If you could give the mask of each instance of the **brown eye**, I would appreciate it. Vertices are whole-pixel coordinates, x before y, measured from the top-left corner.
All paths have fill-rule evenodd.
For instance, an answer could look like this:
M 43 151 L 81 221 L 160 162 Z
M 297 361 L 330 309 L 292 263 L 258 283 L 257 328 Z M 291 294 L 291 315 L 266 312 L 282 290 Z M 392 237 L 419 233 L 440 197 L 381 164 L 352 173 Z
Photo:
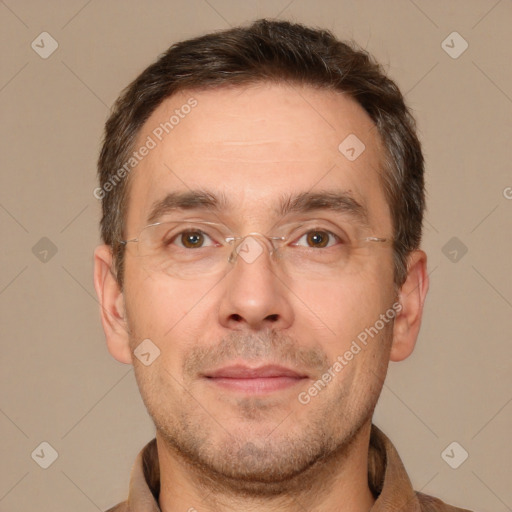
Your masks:
M 330 234 L 325 231 L 312 231 L 306 234 L 306 239 L 308 246 L 316 248 L 322 248 L 326 247 L 329 243 Z
M 332 240 L 330 240 L 335 238 L 333 234 L 327 231 L 323 231 L 317 230 L 315 231 L 309 231 L 305 236 L 308 247 L 313 247 L 319 249 L 332 245 Z
M 203 232 L 197 231 L 186 232 L 182 233 L 179 237 L 179 244 L 186 248 L 192 249 L 202 247 L 205 241 L 205 236 Z

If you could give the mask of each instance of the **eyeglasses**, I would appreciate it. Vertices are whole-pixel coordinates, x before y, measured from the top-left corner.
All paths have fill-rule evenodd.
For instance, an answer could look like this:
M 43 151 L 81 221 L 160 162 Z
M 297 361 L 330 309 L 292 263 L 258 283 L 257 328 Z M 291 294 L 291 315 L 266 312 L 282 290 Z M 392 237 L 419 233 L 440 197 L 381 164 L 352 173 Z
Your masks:
M 146 269 L 184 279 L 202 278 L 206 276 L 223 274 L 241 257 L 248 265 L 258 260 L 267 248 L 271 257 L 289 276 L 329 277 L 335 275 L 364 258 L 370 245 L 388 246 L 393 239 L 373 237 L 351 237 L 348 229 L 326 219 L 312 219 L 306 221 L 291 223 L 281 226 L 270 236 L 255 232 L 242 236 L 234 236 L 226 225 L 214 222 L 186 220 L 159 222 L 144 227 L 137 238 L 119 241 L 122 245 L 136 244 L 137 250 L 136 254 Z

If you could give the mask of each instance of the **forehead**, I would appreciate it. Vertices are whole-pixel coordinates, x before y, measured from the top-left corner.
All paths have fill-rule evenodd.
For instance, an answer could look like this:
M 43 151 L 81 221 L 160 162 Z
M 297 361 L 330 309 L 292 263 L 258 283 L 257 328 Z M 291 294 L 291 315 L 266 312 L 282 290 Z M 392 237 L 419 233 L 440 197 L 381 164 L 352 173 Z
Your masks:
M 183 91 L 168 98 L 156 109 L 141 129 L 134 150 L 144 146 L 150 147 L 131 173 L 127 225 L 129 230 L 143 227 L 154 204 L 170 193 L 202 190 L 226 199 L 227 214 L 257 222 L 269 211 L 262 207 L 280 201 L 287 195 L 297 195 L 313 191 L 345 191 L 366 206 L 372 224 L 385 230 L 390 228 L 389 213 L 379 178 L 383 155 L 383 147 L 375 125 L 364 110 L 353 100 L 338 92 L 295 86 L 264 83 L 253 86 L 225 87 L 204 91 Z

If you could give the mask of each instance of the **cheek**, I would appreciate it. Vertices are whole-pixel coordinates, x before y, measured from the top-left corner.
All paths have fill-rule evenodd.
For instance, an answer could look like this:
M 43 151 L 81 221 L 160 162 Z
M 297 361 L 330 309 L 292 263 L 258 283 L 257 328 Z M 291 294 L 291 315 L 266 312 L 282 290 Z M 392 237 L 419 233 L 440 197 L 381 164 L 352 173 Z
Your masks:
M 130 319 L 139 331 L 143 329 L 161 337 L 167 337 L 178 323 L 181 329 L 185 327 L 189 317 L 197 316 L 197 312 L 204 308 L 204 303 L 208 303 L 208 290 L 212 287 L 206 282 L 174 279 L 167 276 L 146 271 L 143 267 L 132 265 L 132 269 L 127 266 L 125 285 L 126 309 L 131 312 Z
M 381 314 L 385 314 L 391 307 L 393 302 L 392 285 L 388 286 L 379 279 L 364 279 L 358 275 L 347 276 L 337 284 L 330 282 L 320 282 L 296 283 L 292 289 L 296 299 L 296 333 L 309 333 L 317 338 L 315 341 L 320 342 L 330 359 L 335 360 L 338 355 L 342 355 L 360 335 L 364 339 L 365 329 L 371 328 L 379 319 Z M 380 333 L 385 334 L 385 329 L 378 329 Z M 386 328 L 390 327 L 390 322 L 386 322 Z M 361 359 L 371 355 L 366 353 Z M 382 327 L 379 321 L 378 327 Z
M 196 345 L 199 339 L 212 329 L 212 317 L 211 313 L 215 294 L 212 283 L 171 279 L 166 276 L 151 274 L 140 268 L 133 268 L 126 274 L 125 285 L 126 308 L 130 331 L 130 341 L 133 351 L 144 339 L 150 339 L 160 350 L 159 363 L 178 379 L 182 372 L 181 365 L 187 351 Z

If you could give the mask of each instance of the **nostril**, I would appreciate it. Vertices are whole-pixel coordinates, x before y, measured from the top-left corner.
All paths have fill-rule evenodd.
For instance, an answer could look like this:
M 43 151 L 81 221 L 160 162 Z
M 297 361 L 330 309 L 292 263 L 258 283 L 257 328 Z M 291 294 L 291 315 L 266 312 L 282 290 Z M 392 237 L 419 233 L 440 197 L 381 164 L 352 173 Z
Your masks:
M 277 322 L 279 318 L 279 315 L 277 314 L 267 315 L 266 320 L 267 320 L 271 322 Z
M 235 322 L 240 322 L 244 319 L 238 314 L 232 314 L 231 317 Z

